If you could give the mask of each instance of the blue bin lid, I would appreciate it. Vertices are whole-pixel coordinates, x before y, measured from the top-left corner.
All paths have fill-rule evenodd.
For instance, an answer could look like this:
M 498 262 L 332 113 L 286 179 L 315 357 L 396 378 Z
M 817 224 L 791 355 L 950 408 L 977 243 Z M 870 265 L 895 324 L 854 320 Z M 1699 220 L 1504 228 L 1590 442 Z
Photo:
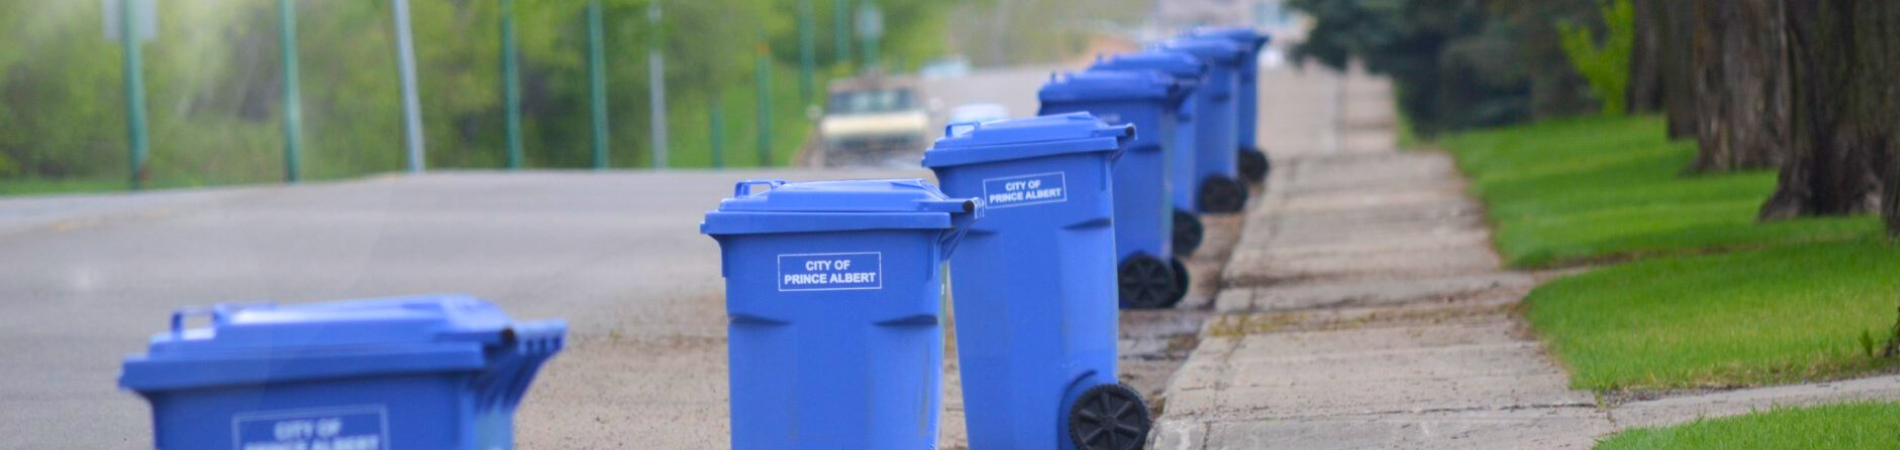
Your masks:
M 1219 37 L 1183 37 L 1166 41 L 1159 45 L 1161 49 L 1177 51 L 1188 54 L 1205 61 L 1217 64 L 1235 64 L 1247 51 L 1239 45 L 1228 39 Z
M 1250 27 L 1199 27 L 1189 31 L 1188 36 L 1207 37 L 1218 37 L 1230 40 L 1241 46 L 1243 51 L 1255 51 L 1270 41 L 1270 37 L 1260 33 L 1257 29 Z
M 1151 71 L 1105 71 L 1091 70 L 1056 75 L 1041 87 L 1038 93 L 1039 100 L 1045 103 L 1108 100 L 1176 99 L 1186 92 L 1173 76 Z
M 1207 66 L 1195 57 L 1178 52 L 1152 49 L 1135 52 L 1119 54 L 1098 59 L 1090 66 L 1090 70 L 1151 70 L 1169 75 L 1184 83 L 1197 83 L 1207 70 Z
M 733 196 L 722 200 L 717 210 L 708 212 L 701 226 L 701 233 L 712 235 L 809 232 L 881 229 L 948 229 L 953 227 L 951 214 L 973 213 L 976 207 L 971 200 L 952 198 L 942 193 L 936 186 L 921 179 L 878 179 L 823 181 L 790 183 L 783 180 L 744 180 L 737 183 Z M 755 191 L 755 187 L 770 188 Z
M 1133 138 L 1135 131 L 1133 125 L 1109 125 L 1086 111 L 1026 118 L 977 123 L 952 124 L 946 127 L 946 134 L 924 153 L 923 166 L 932 168 L 955 166 L 1076 153 L 1119 151 L 1125 143 Z
M 509 344 L 518 339 L 560 339 L 565 323 L 517 324 L 492 303 L 467 296 L 441 295 L 280 306 L 274 304 L 222 305 L 206 309 L 182 309 L 172 315 L 171 331 L 152 336 L 148 354 L 127 356 L 120 380 L 121 386 L 142 391 L 233 384 L 258 384 L 309 379 L 361 376 L 369 374 L 480 370 L 488 365 L 484 348 Z M 185 318 L 205 314 L 212 318 L 208 327 L 185 329 Z

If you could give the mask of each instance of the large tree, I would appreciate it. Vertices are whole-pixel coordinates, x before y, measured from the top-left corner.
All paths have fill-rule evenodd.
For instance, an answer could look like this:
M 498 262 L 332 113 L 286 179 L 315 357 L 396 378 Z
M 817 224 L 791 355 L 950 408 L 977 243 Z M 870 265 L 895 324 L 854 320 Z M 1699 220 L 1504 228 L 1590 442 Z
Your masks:
M 1787 71 L 1782 5 L 1780 0 L 1696 0 L 1692 47 L 1695 119 L 1699 150 L 1690 171 L 1726 171 L 1774 167 L 1787 143 L 1789 89 Z
M 1625 102 L 1626 112 L 1633 114 L 1660 111 L 1663 105 L 1662 66 L 1664 62 L 1662 57 L 1663 45 L 1665 3 L 1661 0 L 1633 0 L 1633 42 L 1629 67 L 1630 71 Z
M 1662 45 L 1660 74 L 1662 86 L 1663 105 L 1668 125 L 1668 135 L 1672 138 L 1687 138 L 1695 136 L 1696 110 L 1693 94 L 1694 79 L 1692 42 L 1695 19 L 1694 2 L 1686 0 L 1647 0 L 1662 3 Z
M 1896 195 L 1894 159 L 1900 140 L 1900 120 L 1896 120 L 1895 107 L 1900 104 L 1900 53 L 1900 2 L 1881 0 L 1785 0 L 1785 12 L 1789 83 L 1792 95 L 1790 145 L 1786 147 L 1778 188 L 1761 210 L 1761 217 L 1768 220 L 1810 215 L 1834 215 L 1864 212 L 1879 204 L 1882 191 L 1890 200 Z M 1897 227 L 1896 201 L 1885 201 L 1890 232 Z
M 1697 0 L 1634 0 L 1634 36 L 1626 101 L 1627 110 L 1632 113 L 1663 112 L 1668 122 L 1668 135 L 1672 138 L 1691 138 L 1697 135 L 1696 106 L 1694 95 L 1696 73 L 1692 43 L 1697 23 L 1696 18 Z

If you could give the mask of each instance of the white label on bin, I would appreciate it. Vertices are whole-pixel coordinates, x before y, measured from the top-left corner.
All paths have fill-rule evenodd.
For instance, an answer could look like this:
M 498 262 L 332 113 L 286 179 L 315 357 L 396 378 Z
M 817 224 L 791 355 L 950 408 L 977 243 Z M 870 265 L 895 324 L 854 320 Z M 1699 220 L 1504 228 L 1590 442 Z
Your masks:
M 1066 174 L 1061 172 L 1052 172 L 1039 174 L 983 179 L 984 199 L 987 207 L 992 209 L 1066 202 Z
M 855 253 L 831 253 L 785 254 L 778 255 L 778 291 L 792 291 L 874 290 L 883 288 L 881 252 L 859 252 Z
M 234 448 L 238 450 L 385 450 L 389 448 L 387 411 L 385 405 L 365 405 L 332 408 L 245 412 L 232 416 Z

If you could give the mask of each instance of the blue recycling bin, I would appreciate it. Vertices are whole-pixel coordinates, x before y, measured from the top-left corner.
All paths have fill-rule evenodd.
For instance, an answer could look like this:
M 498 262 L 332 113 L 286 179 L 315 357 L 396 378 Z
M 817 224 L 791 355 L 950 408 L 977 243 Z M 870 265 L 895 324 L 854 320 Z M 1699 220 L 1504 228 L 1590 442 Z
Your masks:
M 152 404 L 156 448 L 178 450 L 340 449 L 424 449 L 484 450 L 513 448 L 513 413 L 540 366 L 562 348 L 566 327 L 562 321 L 517 323 L 489 302 L 462 296 L 430 296 L 283 306 L 260 304 L 182 310 L 172 315 L 170 331 L 152 336 L 147 354 L 126 357 L 118 384 L 136 392 Z M 186 329 L 187 317 L 209 315 L 209 327 Z
M 1086 112 L 1111 125 L 1131 125 L 1142 131 L 1126 144 L 1122 156 L 1113 163 L 1114 233 L 1118 259 L 1119 300 L 1122 308 L 1149 309 L 1172 307 L 1182 298 L 1188 285 L 1186 268 L 1174 255 L 1172 248 L 1172 208 L 1169 196 L 1169 154 L 1176 121 L 1173 117 L 1189 91 L 1171 76 L 1151 71 L 1117 71 L 1091 70 L 1054 77 L 1039 89 L 1040 115 Z
M 1270 169 L 1270 164 L 1265 152 L 1258 147 L 1258 94 L 1259 54 L 1263 46 L 1268 43 L 1269 37 L 1250 27 L 1203 27 L 1191 30 L 1190 35 L 1195 36 L 1225 38 L 1240 46 L 1244 52 L 1240 60 L 1237 82 L 1237 109 L 1239 150 L 1237 168 L 1241 176 L 1248 181 L 1258 183 L 1264 180 Z
M 1175 112 L 1174 134 L 1169 147 L 1169 171 L 1170 199 L 1174 209 L 1172 222 L 1173 250 L 1176 255 L 1190 255 L 1199 247 L 1204 234 L 1196 206 L 1198 188 L 1195 182 L 1196 136 L 1193 119 L 1196 108 L 1195 96 L 1190 93 Z M 1194 89 L 1202 80 L 1206 73 L 1207 66 L 1194 57 L 1170 51 L 1146 50 L 1098 58 L 1089 70 L 1140 71 L 1151 71 L 1168 75 L 1187 89 Z
M 952 125 L 925 155 L 922 164 L 935 172 L 949 195 L 981 198 L 988 208 L 984 219 L 972 227 L 950 265 L 951 283 L 957 323 L 957 340 L 970 449 L 1128 449 L 1144 440 L 1151 421 L 1140 395 L 1117 381 L 1116 263 L 1112 163 L 1135 134 L 1132 125 L 1109 125 L 1084 112 L 1021 119 Z
M 1195 91 L 1197 140 L 1196 179 L 1198 187 L 1196 204 L 1203 213 L 1233 213 L 1241 210 L 1249 193 L 1238 177 L 1237 158 L 1238 139 L 1237 98 L 1239 61 L 1243 54 L 1239 46 L 1224 38 L 1177 38 L 1160 44 L 1160 48 L 1196 57 L 1208 65 L 1207 75 Z
M 943 350 L 941 265 L 981 210 L 976 201 L 946 197 L 934 186 L 916 178 L 788 183 L 782 180 L 739 181 L 732 196 L 706 214 L 700 230 L 720 242 L 726 286 L 732 449 L 930 449 L 937 443 Z

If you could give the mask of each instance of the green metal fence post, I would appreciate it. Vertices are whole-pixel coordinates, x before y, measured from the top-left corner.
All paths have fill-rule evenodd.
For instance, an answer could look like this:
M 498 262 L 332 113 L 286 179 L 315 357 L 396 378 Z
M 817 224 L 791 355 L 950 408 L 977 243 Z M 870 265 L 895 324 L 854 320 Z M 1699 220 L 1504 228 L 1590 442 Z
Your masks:
M 648 58 L 649 117 L 652 167 L 656 169 L 664 169 L 668 167 L 669 141 L 667 118 L 665 76 L 663 47 L 666 36 L 661 22 L 662 18 L 661 4 L 659 0 L 654 0 L 649 3 L 647 11 L 647 21 L 655 36 L 649 41 Z
M 516 170 L 523 166 L 523 155 L 520 119 L 520 100 L 514 18 L 515 14 L 513 0 L 499 0 L 501 7 L 501 18 L 500 22 L 502 45 L 501 54 L 504 89 L 504 106 L 506 110 L 506 120 L 505 127 L 507 151 L 507 169 Z
M 801 105 L 810 105 L 813 99 L 815 60 L 815 40 L 813 26 L 813 9 L 812 0 L 799 0 L 797 21 L 800 56 L 799 89 Z
M 864 0 L 858 13 L 858 30 L 861 41 L 860 45 L 863 58 L 864 70 L 873 70 L 881 67 L 880 40 L 884 33 L 882 12 L 873 0 Z
M 587 17 L 589 32 L 589 74 L 592 112 L 593 152 L 593 166 L 597 171 L 609 168 L 608 156 L 609 146 L 607 97 L 605 75 L 603 16 L 600 0 L 590 0 L 587 6 Z
M 123 49 L 123 75 L 125 86 L 129 163 L 130 170 L 129 183 L 131 190 L 141 190 L 144 186 L 148 148 L 144 85 L 142 77 L 142 58 L 140 37 L 136 28 L 137 15 L 134 10 L 137 0 L 119 0 L 119 32 Z
M 296 183 L 300 181 L 300 172 L 301 111 L 295 11 L 295 6 L 292 0 L 278 0 L 280 33 L 280 48 L 283 72 L 284 144 L 285 182 Z
M 850 41 L 849 37 L 853 26 L 850 16 L 851 10 L 850 4 L 851 0 L 834 0 L 833 11 L 834 49 L 833 64 L 847 64 L 854 60 L 851 52 Z
M 771 62 L 768 45 L 762 41 L 758 44 L 756 61 L 757 73 L 758 106 L 757 117 L 758 123 L 757 144 L 758 167 L 768 167 L 772 165 L 771 158 L 772 125 L 771 120 L 771 101 L 770 68 Z

